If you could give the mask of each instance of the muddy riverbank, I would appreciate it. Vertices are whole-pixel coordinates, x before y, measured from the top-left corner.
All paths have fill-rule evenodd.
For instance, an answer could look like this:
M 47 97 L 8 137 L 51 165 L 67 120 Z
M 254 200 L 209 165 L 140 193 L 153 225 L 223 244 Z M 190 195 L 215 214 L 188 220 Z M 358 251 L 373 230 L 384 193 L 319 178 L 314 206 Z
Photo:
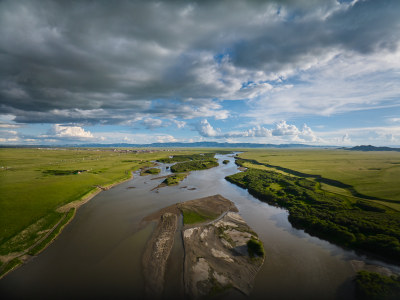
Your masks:
M 219 195 L 216 195 L 172 205 L 144 218 L 144 222 L 156 221 L 157 225 L 147 245 L 143 255 L 143 269 L 147 299 L 161 299 L 163 295 L 166 266 L 172 247 L 177 226 L 178 215 L 183 214 L 185 225 L 180 232 L 183 238 L 183 247 L 184 255 L 179 259 L 184 261 L 184 270 L 183 274 L 184 292 L 187 299 L 207 298 L 235 289 L 249 296 L 253 287 L 253 282 L 264 261 L 264 251 L 256 254 L 249 250 L 249 243 L 254 243 L 263 249 L 257 235 L 240 216 L 233 202 Z

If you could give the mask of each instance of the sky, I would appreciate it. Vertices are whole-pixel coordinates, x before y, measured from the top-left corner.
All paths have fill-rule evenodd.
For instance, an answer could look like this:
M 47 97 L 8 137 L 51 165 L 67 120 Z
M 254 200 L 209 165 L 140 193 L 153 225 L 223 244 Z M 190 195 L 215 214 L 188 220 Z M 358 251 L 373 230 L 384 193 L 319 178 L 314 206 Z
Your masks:
M 169 1 L 99 1 L 1 0 L 0 5 L 0 145 L 53 145 L 91 143 L 119 143 L 192 142 L 202 141 L 324 145 L 348 146 L 365 144 L 393 146 L 400 146 L 400 0 L 346 0 L 202 1 L 173 0 Z

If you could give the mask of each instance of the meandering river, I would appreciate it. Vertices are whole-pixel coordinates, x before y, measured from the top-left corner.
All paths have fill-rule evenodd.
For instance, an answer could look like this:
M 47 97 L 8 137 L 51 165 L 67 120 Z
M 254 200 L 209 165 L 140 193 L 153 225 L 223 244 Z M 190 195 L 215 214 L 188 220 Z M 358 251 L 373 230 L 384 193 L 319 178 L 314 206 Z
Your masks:
M 265 263 L 257 277 L 251 299 L 353 299 L 354 290 L 351 280 L 355 274 L 351 261 L 358 260 L 370 262 L 351 251 L 345 250 L 293 228 L 288 221 L 288 213 L 284 210 L 259 201 L 242 189 L 226 181 L 225 176 L 238 172 L 232 155 L 216 155 L 221 166 L 207 170 L 191 172 L 189 176 L 177 186 L 165 187 L 152 191 L 163 179 L 153 179 L 170 173 L 165 164 L 161 166 L 161 173 L 157 175 L 141 176 L 135 175 L 133 179 L 101 193 L 79 209 L 76 216 L 59 237 L 42 253 L 0 281 L 0 296 L 7 296 L 2 299 L 87 298 L 140 299 L 144 294 L 141 270 L 141 254 L 153 228 L 152 224 L 140 228 L 140 221 L 147 215 L 172 204 L 216 194 L 220 194 L 235 203 L 245 221 L 256 231 L 264 244 L 266 255 Z M 178 299 L 182 294 L 182 250 L 178 235 L 168 263 L 169 269 L 166 275 L 166 289 L 167 297 L 175 295 Z M 237 292 L 220 298 L 246 298 Z M 231 162 L 227 165 L 221 164 L 226 158 Z M 395 266 L 387 266 L 399 270 Z M 371 262 L 383 265 L 381 262 Z

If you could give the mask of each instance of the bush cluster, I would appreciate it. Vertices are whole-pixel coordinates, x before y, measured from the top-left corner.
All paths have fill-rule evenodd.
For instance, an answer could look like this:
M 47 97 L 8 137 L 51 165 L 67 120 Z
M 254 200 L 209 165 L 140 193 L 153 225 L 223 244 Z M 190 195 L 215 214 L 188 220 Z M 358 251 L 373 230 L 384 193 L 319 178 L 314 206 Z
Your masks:
M 156 160 L 163 163 L 167 163 L 182 162 L 193 161 L 210 160 L 214 158 L 215 154 L 216 153 L 201 153 L 201 154 L 181 155 L 175 155 L 168 158 L 163 158 Z
M 400 299 L 400 277 L 396 276 L 384 276 L 377 273 L 364 271 L 358 271 L 355 281 L 356 285 L 356 293 L 357 299 L 368 300 L 394 300 Z
M 207 169 L 218 166 L 218 163 L 216 159 L 212 159 L 214 160 L 201 160 L 193 161 L 178 163 L 172 166 L 171 167 L 171 171 L 175 173 L 182 172 L 186 172 L 194 170 L 202 170 Z
M 344 196 L 340 196 L 323 191 L 319 187 L 319 183 L 308 179 L 288 176 L 275 172 L 250 168 L 246 172 L 242 172 L 226 177 L 227 180 L 243 188 L 247 188 L 250 194 L 263 201 L 286 208 L 289 212 L 289 220 L 295 227 L 304 229 L 309 233 L 344 246 L 366 251 L 394 261 L 400 262 L 400 212 L 391 209 L 369 200 L 356 200 Z

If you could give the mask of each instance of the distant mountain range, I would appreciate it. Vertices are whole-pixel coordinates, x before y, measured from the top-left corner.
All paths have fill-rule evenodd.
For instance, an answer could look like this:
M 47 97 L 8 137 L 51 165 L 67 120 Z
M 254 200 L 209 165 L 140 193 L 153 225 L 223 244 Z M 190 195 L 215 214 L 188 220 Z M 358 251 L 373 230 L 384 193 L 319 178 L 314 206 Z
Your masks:
M 370 145 L 359 145 L 361 146 L 357 146 L 350 148 L 341 148 L 341 149 L 353 151 L 395 151 L 400 152 L 400 148 L 382 147 L 377 147 Z
M 53 145 L 15 145 L 11 146 L 5 145 L 0 145 L 0 147 L 44 147 L 42 148 L 51 147 L 78 147 L 83 148 L 87 147 L 100 148 L 167 148 L 180 148 L 178 147 L 187 148 L 207 148 L 211 147 L 216 148 L 338 148 L 334 146 L 318 146 L 302 144 L 269 144 L 247 143 L 230 143 L 208 142 L 195 142 L 191 143 L 173 142 L 167 143 L 136 144 L 121 143 L 105 144 L 96 143 L 86 144 Z
M 181 143 L 183 142 L 156 143 L 146 144 L 132 144 L 124 143 L 102 144 L 98 143 L 84 144 L 52 145 L 0 145 L 0 148 L 15 148 L 13 147 L 22 148 L 58 148 L 63 147 L 96 148 L 280 148 L 284 149 L 297 148 L 315 148 L 340 149 L 354 151 L 400 151 L 400 148 L 382 147 L 377 147 L 370 145 L 364 145 L 356 146 L 351 148 L 334 146 L 324 146 L 301 144 L 269 144 L 247 143 L 228 143 L 210 142 L 204 141 L 206 142 Z
M 140 144 L 128 144 L 124 143 L 114 144 L 94 144 L 80 145 L 80 147 L 151 147 L 149 148 L 157 147 L 155 148 L 168 147 L 174 148 L 181 147 L 185 147 L 206 148 L 210 147 L 217 148 L 313 148 L 321 146 L 316 146 L 300 144 L 278 144 L 280 145 L 272 144 L 268 144 L 246 143 L 230 143 L 208 142 L 195 142 L 191 143 L 173 142 L 169 142 L 167 143 L 162 143 Z

